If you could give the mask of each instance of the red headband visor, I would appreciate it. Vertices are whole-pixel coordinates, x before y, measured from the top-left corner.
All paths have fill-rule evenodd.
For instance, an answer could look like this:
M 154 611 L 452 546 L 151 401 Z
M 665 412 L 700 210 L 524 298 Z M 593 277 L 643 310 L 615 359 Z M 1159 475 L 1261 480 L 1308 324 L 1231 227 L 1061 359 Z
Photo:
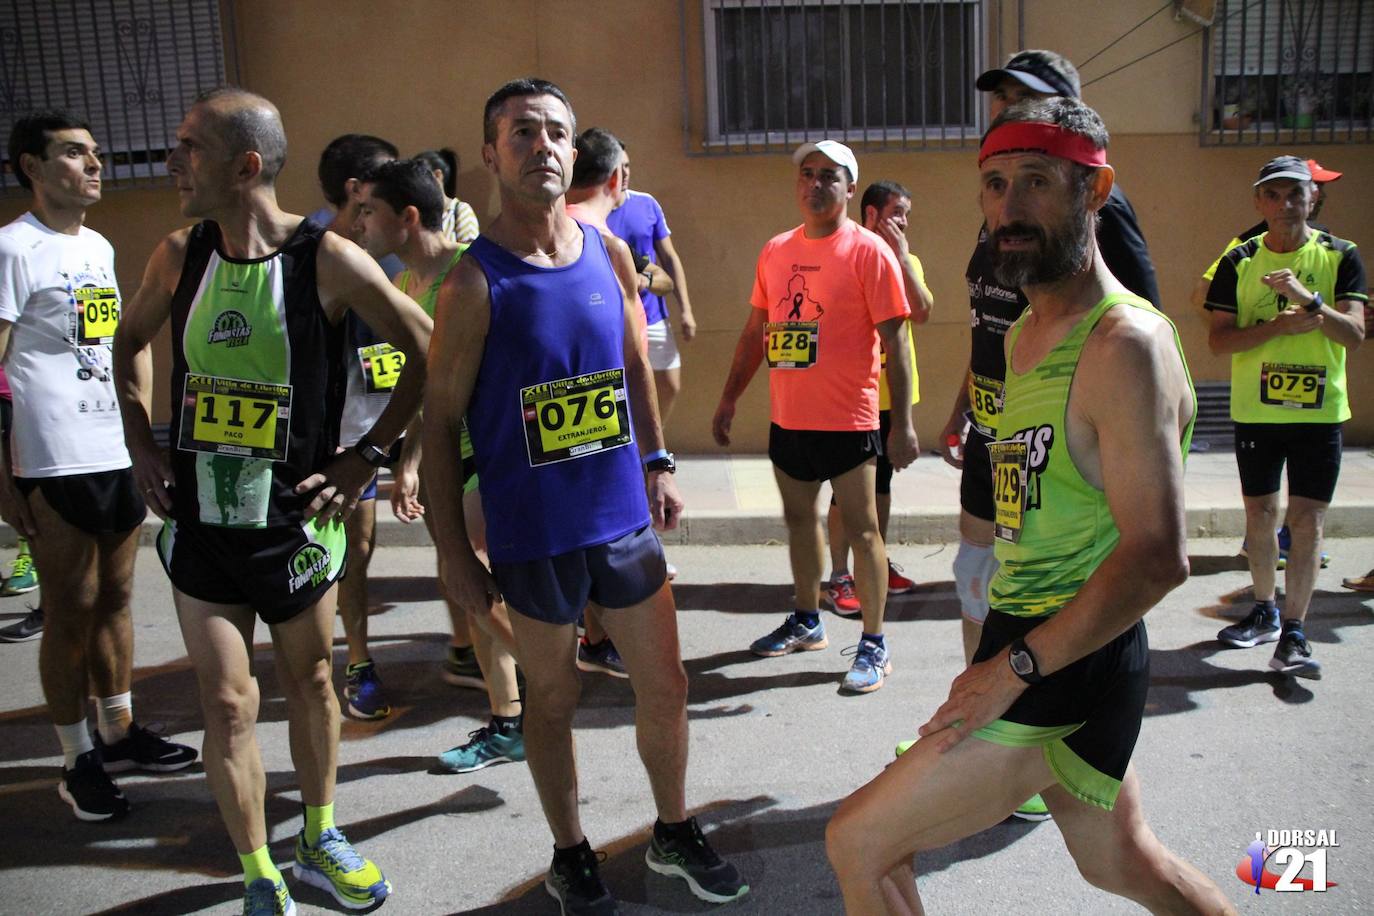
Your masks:
M 1105 149 L 1097 149 L 1089 138 L 1066 130 L 1052 123 L 1013 121 L 997 126 L 985 136 L 980 149 L 979 166 L 992 156 L 1007 154 L 1037 154 L 1058 157 L 1090 167 L 1101 167 L 1107 164 Z

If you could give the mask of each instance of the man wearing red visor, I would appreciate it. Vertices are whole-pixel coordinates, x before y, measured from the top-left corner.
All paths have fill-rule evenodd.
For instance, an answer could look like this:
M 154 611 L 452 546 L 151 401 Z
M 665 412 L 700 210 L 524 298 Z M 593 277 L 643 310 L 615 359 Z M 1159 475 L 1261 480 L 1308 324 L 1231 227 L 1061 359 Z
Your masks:
M 991 444 L 999 569 L 989 588 L 991 606 L 972 665 L 953 681 L 947 700 L 921 729 L 916 745 L 842 803 L 827 829 L 827 847 L 849 913 L 923 913 L 911 865 L 913 853 L 943 846 L 998 823 L 1031 794 L 1041 792 L 1080 871 L 1095 885 L 1160 912 L 1235 912 L 1216 885 L 1161 844 L 1142 817 L 1140 785 L 1130 761 L 1142 719 L 1148 682 L 1148 648 L 1142 616 L 1188 576 L 1182 483 L 1196 400 L 1177 334 L 1168 319 L 1125 287 L 1106 267 L 1094 237 L 1095 217 L 1111 191 L 1115 173 L 1106 163 L 1107 132 L 1096 113 L 1076 99 L 1058 97 L 1018 103 L 1001 114 L 985 137 L 980 154 L 980 195 L 998 281 L 1027 295 L 1029 308 L 1007 333 L 1007 377 L 997 441 Z

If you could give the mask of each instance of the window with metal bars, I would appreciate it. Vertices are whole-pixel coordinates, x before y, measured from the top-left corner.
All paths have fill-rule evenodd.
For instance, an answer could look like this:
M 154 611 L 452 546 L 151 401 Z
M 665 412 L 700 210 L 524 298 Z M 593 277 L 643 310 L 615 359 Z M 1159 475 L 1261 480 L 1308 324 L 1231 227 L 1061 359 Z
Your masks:
M 65 108 L 84 116 L 92 125 L 92 133 L 105 152 L 105 179 L 116 187 L 166 182 L 165 158 L 175 144 L 175 131 L 188 105 L 202 91 L 226 83 L 226 46 L 218 0 L 0 0 L 0 135 L 7 140 L 14 122 L 25 114 L 43 108 Z M 22 193 L 7 158 L 0 173 L 0 193 L 7 196 Z
M 1374 138 L 1374 4 L 1366 0 L 1222 0 L 1218 6 L 1208 46 L 1211 60 L 1204 59 L 1204 87 L 1210 91 L 1209 117 L 1203 120 L 1203 141 L 1216 144 L 1297 142 L 1306 143 L 1368 141 Z
M 703 0 L 706 66 L 707 147 L 719 151 L 792 144 L 824 137 L 911 147 L 977 138 L 980 114 L 973 83 L 981 67 L 982 5 L 978 0 Z

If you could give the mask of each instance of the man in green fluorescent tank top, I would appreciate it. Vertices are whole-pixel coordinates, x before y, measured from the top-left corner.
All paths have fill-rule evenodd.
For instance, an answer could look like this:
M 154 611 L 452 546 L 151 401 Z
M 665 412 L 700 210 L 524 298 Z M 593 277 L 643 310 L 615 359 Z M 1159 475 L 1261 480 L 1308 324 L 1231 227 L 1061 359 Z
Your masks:
M 1107 131 L 1096 113 L 1076 99 L 1057 97 L 1014 104 L 995 119 L 980 148 L 980 197 L 999 284 L 1024 290 L 1030 305 L 1007 334 L 1007 372 L 997 441 L 990 444 L 999 571 L 990 585 L 990 611 L 971 665 L 952 682 L 948 699 L 919 731 L 921 739 L 883 772 L 843 802 L 827 828 L 827 847 L 849 914 L 923 913 L 912 870 L 912 854 L 946 845 L 1001 821 L 1032 793 L 1041 792 L 1081 873 L 1093 884 L 1161 912 L 1235 912 L 1216 884 L 1161 844 L 1142 816 L 1140 784 L 1130 761 L 1142 720 L 1148 684 L 1148 647 L 1142 617 L 1188 575 L 1183 502 L 1183 465 L 1195 413 L 1195 396 L 1176 330 L 1149 302 L 1129 292 L 1105 265 L 1094 232 L 1097 214 L 1113 188 L 1115 172 L 1106 162 Z
M 296 908 L 270 855 L 264 807 L 265 777 L 255 729 L 260 700 L 252 665 L 254 627 L 259 616 L 269 626 L 290 724 L 292 756 L 306 817 L 295 850 L 295 879 L 326 890 L 348 908 L 373 907 L 392 889 L 379 867 L 358 854 L 333 822 L 340 710 L 331 682 L 332 628 L 346 552 L 343 524 L 375 470 L 420 405 L 431 320 L 414 302 L 390 285 L 380 267 L 353 243 L 277 206 L 275 180 L 286 156 L 286 139 L 275 105 L 241 89 L 220 89 L 199 97 L 181 123 L 167 169 L 175 179 L 183 214 L 202 222 L 171 234 L 156 248 L 115 340 L 114 375 L 136 479 L 149 507 L 165 520 L 157 549 L 170 579 L 183 637 L 198 679 L 205 722 L 203 756 L 208 781 L 244 869 L 244 913 L 289 916 Z M 354 448 L 335 455 L 345 391 L 342 322 L 351 309 L 408 358 L 389 405 Z M 172 327 L 171 448 L 165 455 L 153 440 L 148 414 L 153 386 L 149 362 L 138 359 L 169 319 Z

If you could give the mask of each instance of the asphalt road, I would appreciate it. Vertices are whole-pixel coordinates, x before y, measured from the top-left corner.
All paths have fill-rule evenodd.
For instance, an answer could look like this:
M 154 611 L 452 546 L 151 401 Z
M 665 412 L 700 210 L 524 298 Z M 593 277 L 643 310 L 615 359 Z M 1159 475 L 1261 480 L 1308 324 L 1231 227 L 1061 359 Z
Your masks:
M 1269 648 L 1224 651 L 1213 637 L 1219 627 L 1248 610 L 1248 577 L 1231 541 L 1193 541 L 1193 578 L 1150 614 L 1153 689 L 1136 755 L 1150 821 L 1164 842 L 1200 867 L 1247 913 L 1366 913 L 1374 911 L 1374 878 L 1361 865 L 1374 849 L 1369 658 L 1374 657 L 1374 602 L 1343 590 L 1339 580 L 1374 566 L 1374 538 L 1331 541 L 1332 568 L 1322 572 L 1308 632 L 1326 675 L 1320 682 L 1298 681 L 1268 672 Z M 893 747 L 937 708 L 962 661 L 949 545 L 895 546 L 894 555 L 923 586 L 914 596 L 893 599 L 887 611 L 895 671 L 882 691 L 860 698 L 836 693 L 859 624 L 827 615 L 831 649 L 774 660 L 753 660 L 745 646 L 781 621 L 790 597 L 785 549 L 778 547 L 672 547 L 683 646 L 691 679 L 689 801 L 719 850 L 737 863 L 754 888 L 734 913 L 839 913 L 838 887 L 824 857 L 823 830 L 836 802 L 890 761 Z M 381 546 L 374 562 L 374 654 L 396 710 L 385 722 L 344 724 L 336 809 L 353 842 L 382 866 L 396 887 L 386 913 L 556 913 L 541 884 L 552 846 L 525 765 L 513 763 L 462 776 L 431 773 L 434 757 L 484 722 L 484 695 L 443 685 L 437 674 L 446 636 L 428 549 Z M 79 824 L 55 793 L 59 748 L 41 702 L 37 642 L 0 647 L 0 866 L 6 875 L 0 913 L 238 913 L 242 890 L 235 857 L 198 765 L 177 775 L 122 777 L 134 811 L 120 824 Z M 649 873 L 642 859 L 653 811 L 634 745 L 632 691 L 626 682 L 586 674 L 576 723 L 585 827 L 594 846 L 607 853 L 603 874 L 627 913 L 689 913 L 709 910 L 678 883 Z M 1139 910 L 1081 881 L 1052 822 L 1034 825 L 1013 820 L 917 860 L 920 887 L 931 913 L 1125 913 Z M 135 713 L 188 743 L 200 745 L 198 699 L 154 551 L 143 548 L 136 583 Z M 1341 845 L 1328 851 L 1328 877 L 1339 885 L 1322 894 L 1253 894 L 1233 874 L 1255 832 L 1273 828 L 1334 828 Z M 260 627 L 257 666 L 264 696 L 259 733 L 268 774 L 272 853 L 286 864 L 300 817 L 266 631 Z M 337 909 L 325 894 L 293 884 L 301 914 Z M 24 599 L 0 599 L 0 623 L 22 615 Z M 342 637 L 336 654 L 342 685 Z

